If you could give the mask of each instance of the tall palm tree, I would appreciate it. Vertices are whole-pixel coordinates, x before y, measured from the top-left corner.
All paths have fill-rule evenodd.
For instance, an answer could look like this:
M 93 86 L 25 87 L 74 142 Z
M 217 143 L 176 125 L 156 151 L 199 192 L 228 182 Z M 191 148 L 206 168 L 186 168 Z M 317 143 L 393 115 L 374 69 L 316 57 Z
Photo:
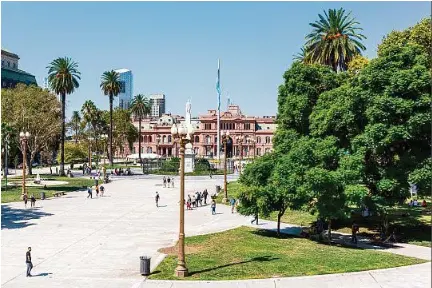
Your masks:
M 93 135 L 95 140 L 96 152 L 98 151 L 97 138 L 97 126 L 96 128 L 97 121 L 99 117 L 99 111 L 93 101 L 90 100 L 86 100 L 83 105 L 81 109 L 81 111 L 83 115 L 85 124 L 88 125 L 90 131 L 93 130 Z M 91 142 L 89 138 L 89 147 L 91 146 Z M 90 163 L 90 158 L 89 161 Z
M 139 124 L 138 133 L 139 137 L 138 135 L 139 148 L 138 146 L 140 163 L 142 162 L 141 159 L 141 123 L 142 119 L 148 115 L 151 111 L 151 108 L 149 99 L 144 96 L 145 95 L 139 94 L 132 99 L 131 104 L 130 110 L 134 115 L 134 116 L 138 118 Z
M 72 130 L 74 130 L 75 134 L 75 144 L 77 144 L 78 140 L 78 133 L 80 129 L 81 117 L 79 113 L 79 111 L 73 111 L 71 119 L 71 122 Z
M 297 54 L 293 55 L 293 61 L 299 61 L 305 63 L 305 64 L 310 63 L 310 57 L 309 48 L 305 46 L 303 46 Z
M 328 13 L 324 10 L 324 16 L 320 14 L 317 16 L 321 19 L 309 24 L 314 29 L 306 38 L 306 45 L 310 54 L 310 58 L 311 62 L 331 66 L 334 71 L 343 71 L 347 70 L 347 65 L 355 56 L 360 54 L 365 48 L 361 41 L 367 37 L 357 32 L 363 29 L 357 26 L 359 24 L 351 15 L 350 11 L 347 15 L 344 9 L 340 8 L 339 10 L 333 9 L 329 9 Z
M 110 131 L 109 135 L 110 143 L 110 162 L 111 168 L 113 165 L 113 151 L 112 143 L 113 119 L 113 101 L 114 97 L 118 95 L 120 91 L 121 85 L 119 78 L 119 74 L 113 70 L 107 71 L 102 74 L 100 87 L 104 93 L 104 95 L 109 95 L 110 111 Z
M 59 173 L 63 176 L 65 175 L 64 168 L 64 150 L 65 128 L 65 107 L 66 95 L 73 93 L 75 89 L 79 87 L 80 73 L 78 70 L 78 63 L 74 62 L 71 58 L 64 57 L 62 58 L 58 58 L 54 60 L 47 66 L 48 72 L 48 80 L 50 87 L 56 94 L 61 96 L 61 106 L 62 128 L 60 148 L 61 148 L 60 163 L 60 169 Z

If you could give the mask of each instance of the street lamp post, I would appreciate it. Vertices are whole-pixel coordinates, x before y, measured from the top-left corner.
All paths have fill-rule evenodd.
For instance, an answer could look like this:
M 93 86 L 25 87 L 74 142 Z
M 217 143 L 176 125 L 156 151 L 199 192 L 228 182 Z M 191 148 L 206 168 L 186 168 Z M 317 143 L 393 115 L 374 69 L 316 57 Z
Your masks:
M 26 172 L 27 152 L 27 148 L 28 140 L 30 136 L 30 133 L 28 132 L 20 132 L 20 134 L 19 134 L 22 147 L 23 157 L 23 167 L 22 186 L 22 194 L 27 196 L 27 193 L 25 185 Z
M 194 131 L 193 127 L 191 126 L 186 127 L 181 125 L 178 128 L 176 124 L 173 124 L 171 131 L 173 138 L 178 139 L 180 146 L 180 195 L 179 208 L 180 217 L 179 230 L 178 253 L 178 261 L 177 266 L 175 270 L 175 275 L 178 277 L 184 277 L 188 276 L 188 270 L 186 266 L 185 258 L 184 241 L 185 236 L 184 229 L 184 185 L 184 177 L 185 179 L 184 171 L 185 161 L 184 157 L 185 153 L 185 145 L 190 142 Z
M 228 156 L 227 149 L 227 142 L 229 138 L 229 131 L 225 131 L 227 132 L 222 132 L 222 139 L 224 150 L 224 197 L 222 200 L 223 203 L 225 203 L 228 201 L 227 188 L 227 154 Z
M 242 168 L 243 152 L 243 143 L 244 139 L 243 135 L 236 137 L 238 143 L 239 143 L 240 154 L 239 157 L 240 161 L 239 159 L 239 175 L 241 174 Z

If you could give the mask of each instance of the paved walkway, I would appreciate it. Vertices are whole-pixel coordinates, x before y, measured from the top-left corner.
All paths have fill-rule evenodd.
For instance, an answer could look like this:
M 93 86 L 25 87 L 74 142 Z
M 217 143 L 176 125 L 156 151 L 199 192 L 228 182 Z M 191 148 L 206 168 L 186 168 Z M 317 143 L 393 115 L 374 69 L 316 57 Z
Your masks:
M 176 188 L 161 188 L 161 176 L 140 176 L 116 181 L 106 185 L 106 197 L 95 199 L 87 199 L 87 192 L 74 192 L 60 198 L 38 201 L 36 209 L 24 209 L 23 203 L 11 203 L 2 205 L 2 226 L 1 285 L 6 288 L 11 287 L 63 287 L 181 287 L 289 287 L 324 287 L 381 287 L 430 287 L 430 263 L 381 271 L 364 272 L 345 274 L 258 280 L 209 282 L 144 281 L 139 274 L 139 256 L 148 255 L 152 257 L 152 268 L 164 258 L 157 250 L 174 244 L 178 236 L 178 178 L 175 179 Z M 186 211 L 185 230 L 187 236 L 217 232 L 244 225 L 250 226 L 250 218 L 230 213 L 229 207 L 219 204 L 217 208 L 218 215 L 212 216 L 209 206 L 192 211 Z M 208 177 L 186 177 L 186 194 L 206 188 L 213 194 L 215 185 L 222 183 L 222 177 L 215 175 L 211 181 Z M 32 274 L 39 277 L 25 278 L 24 256 L 28 246 L 32 246 L 32 254 L 34 267 Z M 430 254 L 430 249 L 411 245 L 398 250 L 408 254 L 413 253 L 423 258 Z M 270 221 L 260 221 L 259 228 L 275 229 L 275 223 Z M 161 196 L 159 209 L 155 207 L 154 194 L 157 189 Z

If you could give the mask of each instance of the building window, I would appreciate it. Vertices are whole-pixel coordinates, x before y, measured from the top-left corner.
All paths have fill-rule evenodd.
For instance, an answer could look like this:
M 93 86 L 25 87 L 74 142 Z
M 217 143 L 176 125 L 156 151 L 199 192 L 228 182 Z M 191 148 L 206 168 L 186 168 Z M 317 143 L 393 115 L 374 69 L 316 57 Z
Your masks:
M 135 154 L 136 153 L 136 149 L 137 148 L 133 147 L 132 152 L 132 154 Z
M 16 68 L 16 63 L 13 63 L 13 68 L 16 69 L 17 67 Z
M 211 144 L 211 137 L 207 135 L 206 138 L 206 144 Z
M 168 143 L 171 143 L 172 139 L 172 136 L 170 135 L 168 135 Z
M 211 130 L 211 123 L 207 123 L 203 126 L 205 126 L 204 129 L 207 130 Z
M 199 136 L 195 136 L 194 138 L 194 142 L 197 143 L 199 143 Z
M 268 136 L 266 136 L 265 141 L 266 144 L 272 143 L 270 141 L 270 137 Z
M 4 66 L 4 60 L 2 60 L 1 65 L 3 68 Z
M 162 141 L 163 143 L 167 143 L 167 138 L 165 134 L 162 138 Z
M 261 156 L 261 148 L 257 148 L 256 150 L 256 154 L 259 156 Z
M 259 144 L 261 143 L 261 137 L 258 136 L 256 139 L 256 143 Z
M 125 81 L 119 81 L 120 85 L 120 93 L 125 93 Z
M 270 152 L 270 148 L 266 148 L 265 151 L 266 154 Z
M 244 125 L 245 129 L 244 127 L 245 130 L 250 130 L 250 123 L 245 123 Z
M 152 142 L 152 137 L 150 136 L 148 136 L 148 142 L 152 143 L 150 142 Z
M 10 67 L 10 61 L 7 61 L 7 67 Z

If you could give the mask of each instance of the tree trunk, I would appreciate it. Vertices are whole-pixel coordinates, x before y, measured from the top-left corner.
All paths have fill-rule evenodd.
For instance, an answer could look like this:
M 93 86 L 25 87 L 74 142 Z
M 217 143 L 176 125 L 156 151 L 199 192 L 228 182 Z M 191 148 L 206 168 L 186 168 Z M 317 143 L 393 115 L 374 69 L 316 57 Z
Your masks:
M 109 96 L 110 108 L 110 133 L 109 137 L 110 141 L 110 149 L 109 147 L 110 153 L 110 163 L 111 169 L 113 166 L 113 128 L 113 95 L 111 92 Z
M 60 168 L 59 175 L 61 176 L 65 176 L 64 167 L 64 151 L 65 131 L 65 99 L 66 95 L 65 93 L 61 93 L 61 109 L 62 129 L 60 145 L 61 152 L 60 159 Z
M 280 236 L 280 224 L 282 215 L 279 213 L 278 212 L 277 225 L 277 235 Z
M 28 175 L 32 175 L 32 165 L 34 158 L 36 154 L 35 152 L 30 152 L 30 157 L 28 154 L 26 158 L 27 162 L 26 164 L 27 166 Z
M 139 134 L 138 132 L 139 136 L 138 134 L 139 146 L 138 145 L 139 152 L 139 157 L 140 163 L 142 162 L 141 155 L 141 117 L 139 117 Z
M 328 241 L 331 246 L 332 235 L 331 237 L 331 225 L 332 221 L 333 220 L 329 219 L 328 224 Z
M 78 140 L 78 126 L 76 122 L 75 125 L 76 123 L 75 128 L 75 144 L 77 144 Z

